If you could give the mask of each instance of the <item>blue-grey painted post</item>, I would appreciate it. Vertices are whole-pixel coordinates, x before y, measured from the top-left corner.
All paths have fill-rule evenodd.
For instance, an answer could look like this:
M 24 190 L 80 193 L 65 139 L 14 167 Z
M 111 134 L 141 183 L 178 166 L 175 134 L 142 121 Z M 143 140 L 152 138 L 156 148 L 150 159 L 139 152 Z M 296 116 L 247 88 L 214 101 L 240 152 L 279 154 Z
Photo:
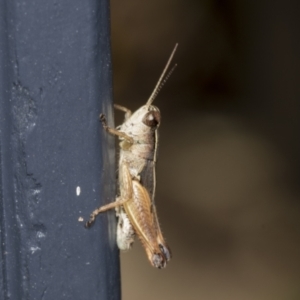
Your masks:
M 91 229 L 85 229 L 80 217 L 86 220 L 93 209 L 100 205 L 114 200 L 115 190 L 114 140 L 104 132 L 98 118 L 100 112 L 105 113 L 109 123 L 113 126 L 109 14 L 108 0 L 2 0 L 0 4 L 0 228 L 0 299 L 6 300 L 33 299 L 51 300 L 56 299 L 116 299 L 120 299 L 119 253 L 115 243 L 115 217 L 112 211 L 99 216 Z

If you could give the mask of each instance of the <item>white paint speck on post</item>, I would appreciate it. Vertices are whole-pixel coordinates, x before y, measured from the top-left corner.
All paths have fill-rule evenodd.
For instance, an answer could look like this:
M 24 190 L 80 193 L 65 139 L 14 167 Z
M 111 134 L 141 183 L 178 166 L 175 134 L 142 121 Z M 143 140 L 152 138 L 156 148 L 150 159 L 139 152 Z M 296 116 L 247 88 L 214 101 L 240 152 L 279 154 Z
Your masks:
M 77 186 L 76 189 L 76 194 L 78 197 L 81 193 L 81 189 L 80 186 Z

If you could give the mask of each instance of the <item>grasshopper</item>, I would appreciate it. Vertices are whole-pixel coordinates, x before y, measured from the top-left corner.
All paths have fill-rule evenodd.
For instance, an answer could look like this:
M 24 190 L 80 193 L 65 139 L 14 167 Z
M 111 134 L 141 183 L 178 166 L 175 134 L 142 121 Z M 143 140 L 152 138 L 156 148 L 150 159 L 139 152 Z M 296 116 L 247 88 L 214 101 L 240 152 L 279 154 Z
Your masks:
M 115 105 L 115 108 L 125 112 L 125 119 L 124 123 L 115 129 L 107 126 L 106 120 L 104 115 L 100 113 L 100 119 L 105 130 L 109 133 L 118 137 L 120 141 L 119 174 L 119 197 L 113 202 L 94 210 L 90 216 L 90 220 L 86 223 L 86 227 L 90 227 L 94 221 L 97 215 L 107 210 L 115 208 L 118 219 L 117 234 L 117 241 L 118 247 L 122 250 L 129 250 L 134 240 L 135 234 L 138 236 L 145 250 L 151 265 L 157 268 L 164 268 L 171 257 L 171 252 L 164 239 L 159 225 L 156 208 L 154 200 L 156 181 L 155 174 L 155 166 L 157 157 L 158 139 L 158 128 L 160 124 L 161 117 L 159 109 L 152 104 L 162 86 L 168 78 L 176 66 L 165 76 L 178 45 L 176 44 L 162 73 L 147 103 L 133 113 L 128 109 L 119 105 Z

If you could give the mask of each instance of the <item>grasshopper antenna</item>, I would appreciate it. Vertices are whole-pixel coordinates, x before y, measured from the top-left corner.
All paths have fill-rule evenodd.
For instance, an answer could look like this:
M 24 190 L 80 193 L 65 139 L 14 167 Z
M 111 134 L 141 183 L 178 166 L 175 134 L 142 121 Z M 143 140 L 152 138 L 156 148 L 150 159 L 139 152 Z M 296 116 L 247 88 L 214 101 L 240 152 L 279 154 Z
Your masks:
M 175 65 L 167 75 L 165 79 L 164 78 L 165 75 L 169 67 L 175 53 L 178 46 L 178 44 L 177 42 L 173 50 L 165 67 L 155 87 L 146 104 L 146 106 L 150 106 L 156 97 L 158 93 L 164 84 L 170 76 L 174 70 L 177 65 Z
M 172 68 L 167 74 L 165 78 L 161 81 L 160 85 L 156 87 L 152 96 L 150 99 L 152 99 L 152 100 L 149 105 L 152 103 L 159 93 L 161 89 L 169 78 L 177 66 L 177 64 L 175 64 Z M 148 101 L 149 103 L 149 100 Z

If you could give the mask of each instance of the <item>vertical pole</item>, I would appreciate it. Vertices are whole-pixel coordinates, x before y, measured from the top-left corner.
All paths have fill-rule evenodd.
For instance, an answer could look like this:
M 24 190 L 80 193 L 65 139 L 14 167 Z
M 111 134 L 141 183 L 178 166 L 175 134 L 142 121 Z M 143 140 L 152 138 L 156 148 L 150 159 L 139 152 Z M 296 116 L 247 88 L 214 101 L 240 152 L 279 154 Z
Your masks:
M 111 106 L 112 95 L 109 16 L 108 0 L 38 0 L 2 0 L 0 4 L 0 228 L 0 299 L 73 299 L 120 299 L 120 284 L 119 255 L 115 242 L 115 212 L 108 212 L 98 217 L 94 226 L 88 230 L 84 228 L 84 222 L 79 222 L 80 216 L 86 220 L 93 209 L 100 205 L 115 200 L 114 141 L 104 132 L 98 119 L 99 112 L 105 113 L 111 126 L 113 118 Z

